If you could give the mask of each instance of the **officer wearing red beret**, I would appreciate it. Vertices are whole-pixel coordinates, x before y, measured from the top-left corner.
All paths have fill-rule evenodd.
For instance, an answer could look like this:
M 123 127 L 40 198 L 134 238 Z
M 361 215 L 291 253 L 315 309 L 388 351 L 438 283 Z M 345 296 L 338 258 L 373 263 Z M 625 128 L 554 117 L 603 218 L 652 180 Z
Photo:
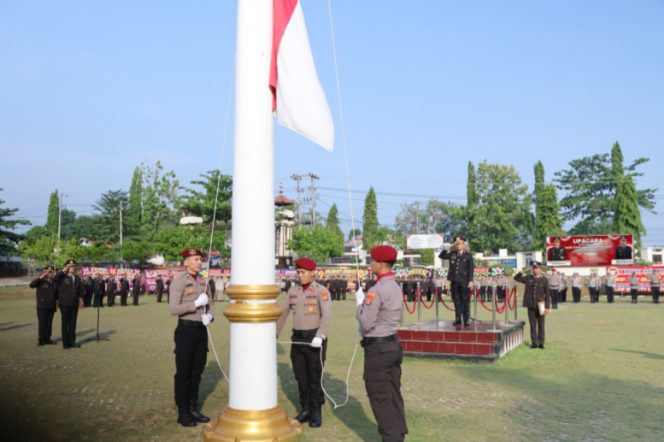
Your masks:
M 293 331 L 291 339 L 293 343 L 290 355 L 294 373 L 298 384 L 301 411 L 295 418 L 300 422 L 309 422 L 310 427 L 320 427 L 322 423 L 321 407 L 324 402 L 324 398 L 321 383 L 322 370 L 321 359 L 325 362 L 327 343 L 327 330 L 332 311 L 330 294 L 327 288 L 318 283 L 314 280 L 316 267 L 315 261 L 307 258 L 301 258 L 295 261 L 298 284 L 289 289 L 285 299 L 281 305 L 282 313 L 277 322 L 277 336 L 279 335 L 290 312 L 293 311 Z M 306 343 L 307 345 L 294 343 Z
M 365 386 L 378 427 L 378 431 L 384 441 L 402 441 L 408 432 L 403 399 L 400 391 L 401 375 L 401 367 L 403 352 L 396 334 L 401 316 L 402 302 L 402 292 L 394 277 L 392 268 L 397 258 L 397 250 L 389 246 L 381 245 L 371 249 L 371 271 L 378 279 L 365 296 L 359 291 L 356 297 L 357 306 L 356 317 L 360 325 L 360 331 L 363 337 L 361 344 L 365 352 L 364 374 Z
M 199 422 L 209 422 L 209 418 L 198 411 L 198 402 L 199 386 L 202 374 L 206 364 L 208 345 L 206 326 L 213 320 L 213 305 L 209 303 L 209 299 L 205 285 L 198 276 L 201 269 L 202 255 L 200 250 L 192 247 L 182 251 L 181 255 L 184 259 L 185 271 L 178 274 L 174 277 L 169 289 L 169 307 L 171 314 L 178 317 L 178 324 L 174 334 L 176 363 L 175 386 L 175 401 L 178 408 L 178 418 L 177 422 L 184 426 L 195 426 Z

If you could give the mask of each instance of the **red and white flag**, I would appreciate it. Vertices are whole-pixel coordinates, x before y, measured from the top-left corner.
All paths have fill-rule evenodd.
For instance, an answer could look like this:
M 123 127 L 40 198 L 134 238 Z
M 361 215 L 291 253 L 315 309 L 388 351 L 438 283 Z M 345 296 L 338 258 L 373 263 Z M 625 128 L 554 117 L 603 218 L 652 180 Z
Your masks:
M 304 136 L 327 150 L 332 151 L 334 143 L 334 129 L 332 117 L 325 95 L 318 78 L 310 46 L 304 18 L 299 0 L 274 0 L 274 19 L 272 55 L 270 77 L 270 86 L 273 96 L 273 109 L 280 124 Z

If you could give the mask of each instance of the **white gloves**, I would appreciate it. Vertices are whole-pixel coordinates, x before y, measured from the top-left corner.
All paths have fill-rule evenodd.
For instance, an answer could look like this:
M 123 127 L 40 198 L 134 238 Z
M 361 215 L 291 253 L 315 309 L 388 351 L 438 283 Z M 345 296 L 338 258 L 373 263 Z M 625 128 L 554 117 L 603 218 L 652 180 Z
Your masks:
M 321 337 L 314 337 L 310 345 L 315 348 L 319 348 L 322 346 L 323 340 Z
M 198 308 L 202 306 L 207 305 L 209 299 L 207 294 L 203 293 L 201 293 L 194 302 L 195 307 Z
M 213 315 L 209 313 L 206 313 L 201 316 L 203 325 L 207 326 L 212 322 L 213 316 Z
M 365 297 L 365 295 L 361 287 L 356 291 L 355 295 L 356 303 L 357 306 L 361 305 L 364 301 Z

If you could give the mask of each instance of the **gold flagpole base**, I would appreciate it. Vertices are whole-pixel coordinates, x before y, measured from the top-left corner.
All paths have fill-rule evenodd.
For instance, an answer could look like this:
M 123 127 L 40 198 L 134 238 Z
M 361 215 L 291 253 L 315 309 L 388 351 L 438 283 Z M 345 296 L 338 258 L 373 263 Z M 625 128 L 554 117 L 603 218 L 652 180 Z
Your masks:
M 216 420 L 203 426 L 202 437 L 204 441 L 217 441 L 240 442 L 246 441 L 257 442 L 271 442 L 292 440 L 298 437 L 302 431 L 301 424 L 295 420 L 290 420 L 281 405 L 271 409 L 263 410 L 239 410 L 226 407 Z

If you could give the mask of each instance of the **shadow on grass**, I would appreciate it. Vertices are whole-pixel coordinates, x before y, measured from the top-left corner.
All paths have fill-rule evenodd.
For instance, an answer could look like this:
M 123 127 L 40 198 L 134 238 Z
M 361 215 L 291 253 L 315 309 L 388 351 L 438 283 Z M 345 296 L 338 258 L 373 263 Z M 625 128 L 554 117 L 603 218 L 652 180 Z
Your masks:
M 338 420 L 343 423 L 346 427 L 357 435 L 359 440 L 368 441 L 375 440 L 377 436 L 375 423 L 368 418 L 364 411 L 360 402 L 356 397 L 349 395 L 348 402 L 345 406 L 338 408 L 334 410 L 329 398 L 325 398 L 326 403 L 335 415 Z M 300 410 L 299 394 L 296 380 L 290 364 L 282 363 L 278 363 L 278 374 L 281 386 L 287 397 L 293 405 L 296 410 Z M 343 402 L 342 395 L 345 399 L 346 386 L 345 382 L 325 373 L 324 376 L 324 382 L 325 390 L 339 403 Z
M 111 339 L 108 339 L 118 331 L 114 329 L 112 330 L 105 331 L 99 333 L 99 341 L 107 341 Z M 96 332 L 94 335 L 86 337 L 85 339 L 79 341 L 79 344 L 83 344 L 91 342 L 95 342 L 98 340 L 97 337 Z
M 660 360 L 664 360 L 664 355 L 648 352 L 639 351 L 622 349 L 610 349 L 613 351 L 633 354 L 640 355 L 645 357 L 649 359 Z
M 213 357 L 208 363 L 202 375 L 201 382 L 199 389 L 199 407 L 203 407 L 204 403 L 216 388 L 220 381 L 224 379 L 223 375 L 215 359 Z
M 10 323 L 4 323 L 0 325 L 0 332 L 9 331 L 22 328 L 29 326 L 30 326 L 34 323 L 31 323 L 15 324 L 12 322 L 8 322 Z

